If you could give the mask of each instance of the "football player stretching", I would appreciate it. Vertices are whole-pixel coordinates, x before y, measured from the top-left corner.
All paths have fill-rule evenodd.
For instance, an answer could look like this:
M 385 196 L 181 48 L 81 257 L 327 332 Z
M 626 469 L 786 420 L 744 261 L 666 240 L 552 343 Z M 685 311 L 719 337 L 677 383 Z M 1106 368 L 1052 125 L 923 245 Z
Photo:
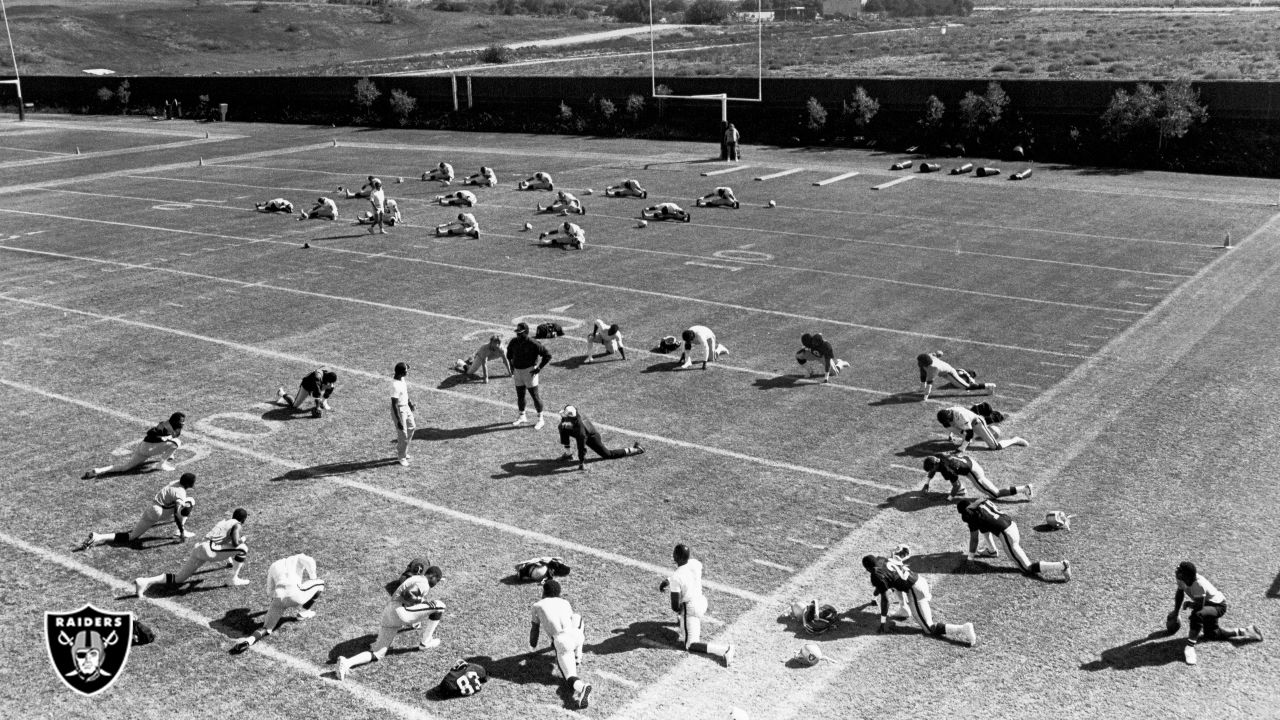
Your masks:
M 1020 544 L 1020 534 L 1016 522 L 1009 516 L 1002 513 L 989 498 L 980 498 L 972 501 L 961 501 L 957 503 L 957 510 L 969 530 L 967 562 L 971 562 L 976 557 L 997 557 L 999 552 L 995 549 L 994 540 L 998 539 L 1018 565 L 1025 575 L 1060 573 L 1065 582 L 1072 578 L 1070 562 L 1065 560 L 1059 562 L 1041 561 L 1032 562 Z M 985 552 L 978 550 L 983 538 L 992 548 Z
M 702 618 L 708 613 L 708 603 L 703 590 L 703 564 L 692 556 L 690 548 L 683 544 L 677 544 L 673 551 L 673 559 L 677 567 L 676 571 L 659 585 L 659 591 L 669 594 L 671 610 L 677 614 L 681 631 L 684 636 L 683 646 L 687 651 L 721 656 L 726 667 L 732 666 L 736 647 L 730 643 L 701 642 L 701 630 Z
M 1218 620 L 1228 611 L 1225 596 L 1206 578 L 1198 573 L 1196 565 L 1189 561 L 1182 561 L 1175 571 L 1177 586 L 1175 597 L 1175 606 L 1166 619 L 1166 627 L 1170 635 L 1176 633 L 1180 626 L 1179 615 L 1183 609 L 1190 609 L 1190 630 L 1184 650 L 1184 658 L 1187 664 L 1197 664 L 1196 646 L 1202 632 L 1207 640 L 1262 641 L 1263 636 L 1255 624 L 1244 628 L 1221 628 Z
M 529 643 L 530 648 L 537 648 L 540 634 L 543 630 L 551 641 L 556 655 L 557 663 L 566 686 L 571 692 L 574 705 L 580 709 L 588 708 L 588 697 L 593 687 L 578 676 L 578 667 L 582 659 L 584 639 L 584 625 L 581 616 L 574 612 L 569 602 L 561 597 L 562 588 L 559 582 L 548 577 L 542 584 L 543 588 L 542 599 L 533 604 Z
M 243 524 L 249 515 L 248 511 L 238 507 L 229 518 L 218 522 L 202 541 L 194 546 L 182 568 L 176 573 L 169 573 L 134 579 L 137 596 L 142 598 L 150 587 L 157 584 L 182 585 L 203 565 L 217 562 L 233 568 L 231 585 L 244 586 L 250 581 L 239 576 L 247 560 L 248 551 L 242 531 Z
M 901 553 L 888 557 L 867 554 L 862 560 L 863 567 L 868 571 L 874 591 L 873 595 L 879 598 L 879 632 L 884 632 L 889 615 L 889 593 L 894 590 L 905 596 L 905 604 L 916 618 L 926 635 L 951 638 L 971 646 L 976 643 L 976 634 L 972 623 L 954 624 L 934 623 L 930 604 L 932 597 L 927 581 L 908 568 L 904 562 L 910 551 L 905 550 Z
M 931 481 L 935 474 L 941 474 L 951 485 L 951 498 L 963 497 L 965 493 L 960 479 L 967 476 L 979 490 L 994 499 L 1016 495 L 1020 491 L 1025 493 L 1028 500 L 1032 497 L 1034 487 L 1030 484 L 997 489 L 987 478 L 983 469 L 970 455 L 956 451 L 931 456 L 924 459 L 923 465 L 927 478 L 920 491 L 925 492 L 929 490 Z
M 195 486 L 196 474 L 187 472 L 183 474 L 180 479 L 164 486 L 154 496 L 151 504 L 145 509 L 132 530 L 127 532 L 105 533 L 90 532 L 88 536 L 76 549 L 82 551 L 94 546 L 111 542 L 118 544 L 132 543 L 142 537 L 151 527 L 171 519 L 177 525 L 173 536 L 181 541 L 191 538 L 193 534 L 185 529 L 185 522 L 195 503 L 194 498 L 188 496 L 187 492 Z
M 253 632 L 250 636 L 239 641 L 232 649 L 233 654 L 241 653 L 273 632 L 282 620 L 284 610 L 297 607 L 299 620 L 308 620 L 317 614 L 311 609 L 319 599 L 324 587 L 324 581 L 317 578 L 316 561 L 306 554 L 297 554 L 272 563 L 267 572 L 267 588 L 270 595 L 270 605 L 263 626 Z
M 82 479 L 92 479 L 108 473 L 126 472 L 149 462 L 159 461 L 161 470 L 172 471 L 177 468 L 168 461 L 181 445 L 180 437 L 185 423 L 185 413 L 175 412 L 166 420 L 147 430 L 142 442 L 134 449 L 129 458 L 118 463 L 90 469 L 82 475 Z
M 350 670 L 355 667 L 383 659 L 396 636 L 403 628 L 422 628 L 417 650 L 426 650 L 440 646 L 440 639 L 433 637 L 445 610 L 444 602 L 427 598 L 429 592 L 442 578 L 442 570 L 436 566 L 430 566 L 424 575 L 411 576 L 394 591 L 381 616 L 379 633 L 369 650 L 350 657 L 338 657 L 336 674 L 338 680 L 345 680 Z

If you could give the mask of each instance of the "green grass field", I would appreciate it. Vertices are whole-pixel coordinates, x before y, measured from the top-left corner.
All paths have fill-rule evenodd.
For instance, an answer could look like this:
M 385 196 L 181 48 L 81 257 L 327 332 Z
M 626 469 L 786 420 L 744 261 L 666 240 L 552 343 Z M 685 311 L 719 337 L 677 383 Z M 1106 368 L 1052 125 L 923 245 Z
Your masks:
M 737 706 L 754 718 L 875 717 L 1275 717 L 1277 644 L 1202 643 L 1200 666 L 1183 666 L 1179 640 L 1155 636 L 1171 603 L 1175 563 L 1191 557 L 1229 597 L 1226 623 L 1280 629 L 1280 572 L 1270 551 L 1278 512 L 1274 431 L 1278 182 L 1039 166 L 1029 181 L 955 176 L 888 171 L 899 155 L 747 147 L 741 171 L 707 159 L 714 145 L 574 138 L 227 125 L 210 134 L 195 124 L 45 118 L 1 124 L 0 379 L 6 399 L 0 577 L 5 602 L 3 715 L 30 717 L 287 717 L 546 718 L 570 715 L 549 653 L 527 654 L 528 611 L 539 589 L 513 582 L 513 564 L 531 555 L 562 554 L 574 568 L 564 589 L 588 623 L 584 674 L 597 688 L 585 716 L 617 718 L 724 718 Z M 1076 579 L 1066 585 L 1023 578 L 1004 557 L 964 573 L 965 530 L 941 493 L 921 494 L 920 457 L 947 446 L 934 412 L 981 399 L 943 391 L 920 403 L 913 356 L 934 349 L 1000 386 L 991 399 L 1032 447 L 974 452 L 997 485 L 1036 483 L 1033 500 L 1009 502 L 1032 558 L 1071 559 Z M 79 479 L 176 409 L 189 414 L 178 465 L 199 474 L 192 526 L 201 535 L 236 506 L 249 508 L 250 586 L 234 589 L 216 568 L 188 592 L 133 596 L 132 578 L 178 568 L 187 553 L 159 527 L 142 546 L 71 550 L 87 531 L 127 529 L 168 472 Z M 595 421 L 612 447 L 641 441 L 648 453 L 614 462 L 560 463 L 554 429 L 512 428 L 515 395 L 501 369 L 488 385 L 465 381 L 447 367 L 519 321 L 563 323 L 542 387 L 550 411 L 572 403 Z M 86 604 L 135 613 L 158 628 L 160 641 L 134 650 L 123 677 L 93 701 L 74 696 L 51 674 L 41 615 Z M 388 582 L 417 554 L 444 567 L 442 647 L 418 654 L 404 637 L 386 659 L 335 682 L 333 661 L 371 642 Z M 922 638 L 913 627 L 879 637 L 860 556 L 910 542 L 942 620 L 977 624 L 977 648 Z M 713 636 L 739 645 L 736 665 L 684 654 L 658 589 L 676 542 L 690 543 L 707 565 Z M 329 587 L 313 621 L 291 623 L 241 657 L 226 652 L 267 610 L 262 578 L 270 561 L 298 552 L 313 554 Z M 350 223 L 366 201 L 341 199 L 338 223 L 254 213 L 252 203 L 283 195 L 300 207 L 372 173 L 386 180 L 407 221 L 380 237 Z M 416 177 L 442 159 L 463 174 L 494 165 L 502 186 L 478 191 L 482 241 L 433 238 L 431 228 L 458 212 L 429 202 L 441 189 Z M 585 200 L 586 251 L 540 249 L 536 237 L 561 219 L 533 213 L 550 195 L 514 187 L 538 169 Z M 816 639 L 832 661 L 802 670 L 786 662 L 810 636 L 783 616 L 790 600 L 815 597 L 842 610 L 839 628 Z M 710 325 L 732 352 L 707 370 L 680 371 L 650 347 L 693 323 Z M 397 465 L 385 403 L 393 364 L 408 361 L 419 424 L 408 469 Z M 318 420 L 276 407 L 275 390 L 323 364 L 342 376 L 330 413 Z M 826 386 L 809 381 L 792 359 L 800 333 L 822 331 L 852 367 Z M 428 692 L 458 656 L 482 662 L 494 678 L 476 698 L 441 702 Z M 597 317 L 623 326 L 630 357 L 582 365 L 586 330 Z M 636 224 L 640 207 L 670 199 L 693 211 L 693 222 Z M 693 209 L 693 198 L 725 183 L 737 190 L 742 209 Z M 649 200 L 606 199 L 600 191 L 628 176 L 650 188 Z M 1072 533 L 1040 531 L 1045 511 L 1076 513 Z M 858 175 L 817 188 L 813 183 L 855 170 Z

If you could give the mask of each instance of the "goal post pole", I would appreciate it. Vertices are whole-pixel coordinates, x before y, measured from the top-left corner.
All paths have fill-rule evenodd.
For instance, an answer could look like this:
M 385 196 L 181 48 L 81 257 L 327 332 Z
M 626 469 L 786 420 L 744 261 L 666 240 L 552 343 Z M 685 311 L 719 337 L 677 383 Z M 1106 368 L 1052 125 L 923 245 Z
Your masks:
M 21 87 L 21 83 L 16 60 L 16 52 L 14 48 L 7 16 L 7 9 L 4 4 L 4 0 L 0 0 L 0 14 L 3 18 L 6 34 L 10 50 L 11 59 L 14 73 L 14 85 L 16 89 L 19 121 L 25 121 L 25 105 Z

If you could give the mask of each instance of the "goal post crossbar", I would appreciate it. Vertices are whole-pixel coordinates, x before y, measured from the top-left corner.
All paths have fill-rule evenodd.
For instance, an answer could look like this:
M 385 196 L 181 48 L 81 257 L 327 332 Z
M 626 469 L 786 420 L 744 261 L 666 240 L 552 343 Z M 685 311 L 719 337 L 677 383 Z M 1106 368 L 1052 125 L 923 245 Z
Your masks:
M 757 93 L 755 97 L 732 97 L 725 93 L 720 93 L 689 95 L 661 94 L 657 93 L 656 50 L 656 34 L 654 16 L 653 0 L 648 0 L 650 27 L 650 50 L 651 96 L 657 99 L 718 100 L 722 103 L 722 119 L 727 117 L 727 102 L 763 102 L 763 64 L 762 41 L 763 23 L 762 0 L 756 0 L 757 4 L 756 22 L 757 28 L 757 74 L 756 79 Z

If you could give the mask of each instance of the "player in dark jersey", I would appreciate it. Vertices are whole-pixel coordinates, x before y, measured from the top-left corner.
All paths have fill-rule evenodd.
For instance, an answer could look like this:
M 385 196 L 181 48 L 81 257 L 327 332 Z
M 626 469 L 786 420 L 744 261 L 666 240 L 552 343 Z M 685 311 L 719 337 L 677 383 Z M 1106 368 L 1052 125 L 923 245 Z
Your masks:
M 589 419 L 584 416 L 573 406 L 569 404 L 561 412 L 561 420 L 559 424 L 560 441 L 565 450 L 558 460 L 564 461 L 571 460 L 573 456 L 570 450 L 570 440 L 576 440 L 579 470 L 585 470 L 585 460 L 586 448 L 589 447 L 604 459 L 613 459 L 641 454 L 645 451 L 638 441 L 631 448 L 610 449 L 605 446 L 599 433 Z
M 963 497 L 965 493 L 960 479 L 965 476 L 980 490 L 993 499 L 1012 496 L 1024 491 L 1028 500 L 1032 497 L 1034 486 L 1030 484 L 998 489 L 988 480 L 982 467 L 969 455 L 957 450 L 924 458 L 923 467 L 927 474 L 927 479 L 921 489 L 922 493 L 928 491 L 934 474 L 941 474 L 951 485 L 951 498 Z
M 999 540 L 1025 575 L 1060 573 L 1064 581 L 1071 581 L 1071 562 L 1064 560 L 1059 562 L 1039 561 L 1031 562 L 1020 544 L 1020 534 L 1016 522 L 1009 516 L 1002 513 L 989 498 L 980 498 L 972 501 L 962 501 L 956 504 L 960 516 L 969 529 L 968 562 L 972 561 L 974 557 L 995 557 L 994 540 Z M 981 535 L 989 535 L 988 541 L 993 548 L 990 552 L 979 552 L 979 543 Z
M 277 397 L 284 401 L 289 408 L 295 410 L 302 410 L 308 399 L 314 399 L 312 413 L 314 417 L 320 417 L 322 411 L 331 409 L 327 401 L 332 394 L 338 378 L 336 373 L 322 368 L 314 371 L 303 378 L 295 396 L 288 395 L 282 385 L 277 390 Z
M 836 358 L 833 346 L 819 333 L 810 334 L 805 332 L 801 337 L 802 348 L 796 353 L 797 362 L 803 366 L 812 361 L 815 366 L 805 367 L 811 377 L 821 368 L 820 372 L 824 373 L 824 382 L 829 382 L 833 373 L 838 375 L 842 370 L 849 367 L 849 363 L 841 359 Z
M 488 674 L 485 668 L 478 664 L 469 662 L 464 659 L 459 659 L 441 681 L 438 687 L 439 694 L 444 697 L 464 697 L 473 695 L 480 691 L 488 679 Z
M 147 431 L 142 441 L 132 452 L 129 458 L 114 464 L 90 469 L 82 475 L 82 479 L 92 479 L 108 473 L 119 473 L 128 471 L 148 463 L 159 462 L 159 468 L 164 471 L 173 471 L 177 467 L 168 461 L 181 445 L 180 438 L 185 422 L 185 413 L 175 412 L 166 421 L 162 421 Z
M 889 615 L 889 591 L 898 592 L 927 635 L 951 638 L 971 646 L 976 643 L 976 635 L 972 622 L 961 625 L 954 624 L 934 623 L 930 604 L 931 594 L 927 581 L 909 569 L 903 561 L 908 554 L 905 550 L 900 556 L 885 557 L 868 554 L 862 558 L 862 565 L 869 573 L 875 596 L 879 596 L 880 614 L 879 632 L 884 632 Z

